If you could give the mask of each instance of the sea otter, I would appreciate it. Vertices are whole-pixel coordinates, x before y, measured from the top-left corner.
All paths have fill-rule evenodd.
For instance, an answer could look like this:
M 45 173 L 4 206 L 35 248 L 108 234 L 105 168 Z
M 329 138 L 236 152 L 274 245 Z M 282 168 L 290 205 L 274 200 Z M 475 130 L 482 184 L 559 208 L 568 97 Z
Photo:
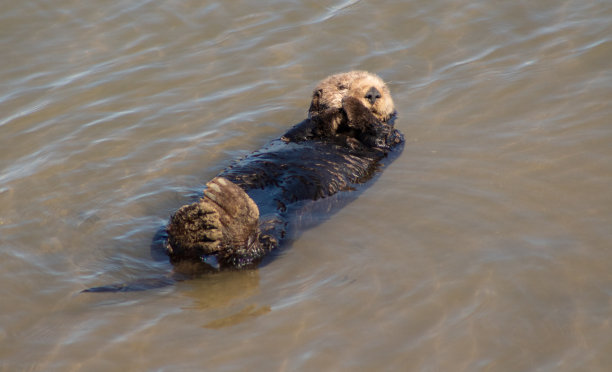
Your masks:
M 203 272 L 255 268 L 268 253 L 278 248 L 286 234 L 291 219 L 303 218 L 321 198 L 332 201 L 340 191 L 353 190 L 355 186 L 372 178 L 377 172 L 382 162 L 391 161 L 401 153 L 404 137 L 394 126 L 396 111 L 388 88 L 380 77 L 365 71 L 353 71 L 330 76 L 321 81 L 314 90 L 307 118 L 261 149 L 235 162 L 207 183 L 202 198 L 196 202 L 182 207 L 172 215 L 165 230 L 163 244 L 174 269 L 174 275 L 157 277 L 87 289 L 85 292 L 102 292 L 135 291 L 165 286 Z
M 381 160 L 392 151 L 398 151 L 403 143 L 403 136 L 394 126 L 396 111 L 388 88 L 380 77 L 365 71 L 353 71 L 330 76 L 320 82 L 314 90 L 307 118 L 286 133 L 263 148 L 235 162 L 207 184 L 202 198 L 195 203 L 181 207 L 170 219 L 167 229 L 166 249 L 171 262 L 177 270 L 207 270 L 242 269 L 256 266 L 267 253 L 277 248 L 285 235 L 289 218 L 306 203 L 331 196 L 371 178 Z

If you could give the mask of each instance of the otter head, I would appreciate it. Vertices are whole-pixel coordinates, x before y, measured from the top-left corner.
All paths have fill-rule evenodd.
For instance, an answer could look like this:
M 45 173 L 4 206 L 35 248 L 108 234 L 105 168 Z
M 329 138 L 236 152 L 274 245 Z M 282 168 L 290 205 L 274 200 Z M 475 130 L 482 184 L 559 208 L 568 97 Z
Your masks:
M 375 144 L 389 143 L 389 137 L 393 132 L 393 119 L 396 113 L 389 90 L 381 78 L 365 71 L 352 71 L 350 72 L 333 75 L 321 81 L 314 90 L 308 116 L 316 125 L 316 133 L 319 137 L 340 139 L 352 147 L 363 145 L 381 147 Z
M 344 73 L 332 75 L 321 81 L 315 88 L 308 115 L 312 119 L 320 115 L 336 111 L 338 112 L 342 111 L 343 101 L 346 97 L 353 97 L 360 101 L 376 118 L 383 122 L 386 122 L 395 115 L 395 111 L 394 104 L 389 91 L 382 79 L 378 76 L 365 71 L 353 71 Z

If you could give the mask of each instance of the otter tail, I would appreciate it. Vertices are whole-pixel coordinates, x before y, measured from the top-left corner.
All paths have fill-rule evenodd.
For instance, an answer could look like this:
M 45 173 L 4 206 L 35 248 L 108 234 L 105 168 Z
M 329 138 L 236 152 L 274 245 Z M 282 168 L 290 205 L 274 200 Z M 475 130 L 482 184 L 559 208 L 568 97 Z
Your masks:
M 118 283 L 85 289 L 80 293 L 89 293 L 112 292 L 129 292 L 142 291 L 161 288 L 174 285 L 178 280 L 167 276 L 156 276 L 136 280 L 124 283 Z

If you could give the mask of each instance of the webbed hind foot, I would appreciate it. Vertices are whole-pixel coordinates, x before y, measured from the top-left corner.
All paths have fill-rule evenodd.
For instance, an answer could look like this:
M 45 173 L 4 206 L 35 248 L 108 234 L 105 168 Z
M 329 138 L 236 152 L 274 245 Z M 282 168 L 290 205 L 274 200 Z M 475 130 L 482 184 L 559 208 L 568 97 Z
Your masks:
M 257 243 L 259 232 L 258 224 L 259 212 L 257 205 L 242 189 L 225 178 L 217 177 L 207 183 L 203 196 L 198 202 L 181 207 L 171 218 L 167 229 L 168 233 L 168 252 L 172 263 L 189 262 L 201 262 L 206 263 L 214 257 L 216 264 L 211 267 L 218 270 L 220 264 L 228 257 L 239 251 L 243 252 Z

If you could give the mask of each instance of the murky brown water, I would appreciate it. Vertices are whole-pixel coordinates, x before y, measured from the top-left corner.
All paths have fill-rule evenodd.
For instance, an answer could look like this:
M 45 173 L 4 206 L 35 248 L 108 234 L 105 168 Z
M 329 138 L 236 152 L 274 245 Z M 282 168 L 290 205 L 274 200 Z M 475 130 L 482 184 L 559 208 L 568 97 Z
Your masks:
M 218 370 L 609 371 L 612 367 L 612 6 L 609 1 L 385 1 L 290 2 L 105 0 L 95 1 L 5 1 L 0 7 L 0 365 L 1 371 Z M 236 157 L 254 150 L 305 117 L 313 84 L 328 74 L 362 68 L 378 73 L 389 83 L 401 116 L 397 123 L 408 139 L 403 155 L 361 197 L 322 224 L 303 233 L 281 257 L 255 272 L 225 274 L 144 293 L 78 294 L 84 288 L 166 272 L 170 265 L 152 258 L 149 245 L 156 230 L 173 211 L 197 195 L 203 184 Z

